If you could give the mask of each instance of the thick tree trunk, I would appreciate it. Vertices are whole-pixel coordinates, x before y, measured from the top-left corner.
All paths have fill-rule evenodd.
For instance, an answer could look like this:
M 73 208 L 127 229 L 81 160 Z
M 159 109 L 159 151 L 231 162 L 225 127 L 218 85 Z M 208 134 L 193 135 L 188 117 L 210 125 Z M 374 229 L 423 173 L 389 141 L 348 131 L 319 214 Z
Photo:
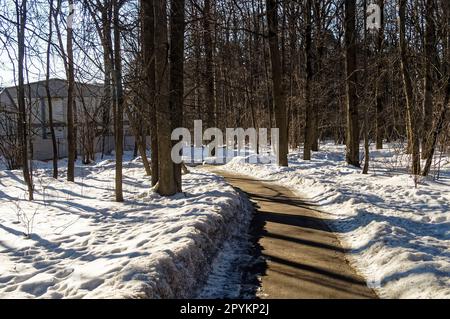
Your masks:
M 175 181 L 174 166 L 171 157 L 171 148 L 172 144 L 171 137 L 171 132 L 172 124 L 170 111 L 169 94 L 169 85 L 168 44 L 167 23 L 166 0 L 154 0 L 155 20 L 155 70 L 156 86 L 157 90 L 156 95 L 156 113 L 158 136 L 159 176 L 159 180 L 157 190 L 160 195 L 167 196 L 174 195 L 177 191 L 177 186 Z
M 143 31 L 143 42 L 144 74 L 146 86 L 148 94 L 145 95 L 145 101 L 148 105 L 148 109 L 150 125 L 151 169 L 152 175 L 152 186 L 156 185 L 159 179 L 158 141 L 157 135 L 158 137 L 156 118 L 156 107 L 155 94 L 156 90 L 155 81 L 155 18 L 154 5 L 153 1 L 141 0 L 141 3 L 143 15 L 143 25 L 142 23 Z
M 74 123 L 75 88 L 74 70 L 73 45 L 73 33 L 72 24 L 68 18 L 67 33 L 67 79 L 68 83 L 67 106 L 67 131 L 68 153 L 67 176 L 67 180 L 74 183 L 75 168 L 76 146 L 76 141 Z M 73 0 L 69 0 L 69 16 L 73 17 L 74 11 Z
M 20 148 L 20 152 L 22 164 L 23 177 L 28 189 L 28 196 L 29 200 L 33 200 L 33 188 L 29 166 L 28 161 L 28 145 L 27 122 L 25 99 L 24 67 L 25 49 L 25 26 L 27 18 L 27 1 L 23 0 L 21 5 L 17 4 L 17 18 L 18 26 L 17 24 L 18 44 L 18 86 L 17 93 L 19 113 L 18 121 L 17 125 Z
M 287 157 L 288 153 L 288 140 L 287 123 L 286 100 L 283 83 L 282 69 L 278 37 L 278 17 L 277 8 L 278 10 L 277 0 L 266 0 L 268 25 L 269 29 L 269 35 L 268 37 L 269 41 L 272 75 L 272 89 L 275 112 L 275 117 L 276 125 L 279 130 L 279 138 L 278 161 L 280 166 L 288 166 L 288 161 Z
M 102 43 L 103 47 L 103 58 L 105 71 L 104 78 L 104 92 L 102 104 L 102 156 L 111 154 L 109 147 L 106 151 L 105 149 L 107 140 L 110 135 L 111 111 L 113 99 L 111 86 L 112 82 L 111 80 L 113 71 L 112 62 L 112 50 L 111 27 L 111 8 L 108 2 L 102 8 L 102 35 L 103 39 Z M 109 140 L 107 145 L 109 146 Z
M 185 23 L 184 10 L 185 0 L 172 0 L 171 8 L 170 25 L 171 34 L 170 41 L 170 97 L 169 101 L 170 105 L 172 124 L 172 129 L 181 128 L 183 124 L 183 113 L 184 91 L 184 37 Z M 174 176 L 176 184 L 177 192 L 182 192 L 182 164 L 174 164 Z M 178 143 L 179 142 L 175 140 L 173 144 Z
M 406 12 L 407 0 L 399 0 L 399 18 L 400 40 L 399 39 L 401 66 L 403 81 L 403 85 L 406 99 L 407 121 L 407 126 L 409 145 L 411 146 L 412 158 L 412 173 L 416 175 L 420 174 L 420 147 L 419 138 L 417 132 L 417 118 L 414 106 L 413 87 L 408 67 L 407 54 L 406 29 Z
M 364 115 L 364 132 L 363 130 L 364 136 L 364 163 L 362 173 L 364 174 L 368 174 L 370 159 L 370 150 L 369 145 L 370 147 L 369 134 L 369 118 L 368 120 L 369 112 L 369 103 L 366 104 Z M 363 70 L 365 78 L 368 78 L 368 62 L 369 50 L 367 40 L 367 20 L 364 20 L 364 42 L 363 44 L 364 68 Z M 367 0 L 363 0 L 363 6 L 364 12 L 367 12 Z M 367 92 L 367 87 L 365 89 Z
M 113 4 L 114 36 L 114 67 L 116 99 L 116 106 L 114 114 L 115 128 L 115 158 L 116 162 L 115 169 L 115 196 L 117 202 L 123 202 L 124 198 L 123 197 L 122 181 L 123 179 L 122 175 L 123 157 L 123 123 L 124 101 L 122 81 L 121 46 L 119 12 L 120 9 L 119 0 L 114 0 Z
M 360 167 L 359 156 L 359 130 L 358 107 L 357 84 L 357 49 L 356 14 L 356 0 L 345 0 L 345 32 L 346 72 L 346 103 L 347 121 L 346 144 L 346 159 L 348 164 L 358 167 Z

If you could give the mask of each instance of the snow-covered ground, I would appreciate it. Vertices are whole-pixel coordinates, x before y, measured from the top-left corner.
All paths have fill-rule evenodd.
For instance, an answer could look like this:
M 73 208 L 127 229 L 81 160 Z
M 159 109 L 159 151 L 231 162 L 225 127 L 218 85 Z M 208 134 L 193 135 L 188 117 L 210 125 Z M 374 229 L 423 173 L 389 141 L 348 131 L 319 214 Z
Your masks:
M 25 189 L 20 171 L 0 170 L 0 298 L 113 298 L 132 297 L 137 298 L 194 297 L 202 282 L 206 281 L 214 256 L 226 239 L 234 234 L 234 229 L 242 229 L 249 219 L 249 212 L 243 198 L 220 178 L 211 174 L 193 169 L 183 177 L 184 193 L 168 198 L 164 198 L 151 191 L 149 177 L 145 177 L 141 162 L 128 159 L 124 165 L 124 203 L 114 203 L 114 162 L 110 159 L 91 166 L 77 165 L 76 172 L 78 176 L 75 183 L 68 183 L 62 178 L 56 181 L 49 177 L 51 163 L 35 162 L 35 202 L 25 201 Z M 65 164 L 62 160 L 60 164 L 63 171 Z
M 440 158 L 440 180 L 430 178 L 419 180 L 418 185 L 405 169 L 409 156 L 402 154 L 401 145 L 390 144 L 382 151 L 372 150 L 369 176 L 361 174 L 361 170 L 348 166 L 344 160 L 345 147 L 329 143 L 321 146 L 320 152 L 314 154 L 311 162 L 301 160 L 302 153 L 296 152 L 289 155 L 290 168 L 281 168 L 274 165 L 248 164 L 245 157 L 236 158 L 222 168 L 232 171 L 274 181 L 290 188 L 314 204 L 323 212 L 323 216 L 338 234 L 344 246 L 351 248 L 350 261 L 367 279 L 369 285 L 375 288 L 381 297 L 394 298 L 450 298 L 450 166 L 448 157 Z
M 241 277 L 244 265 L 255 262 L 248 253 L 246 228 L 250 217 L 249 203 L 220 178 L 203 170 L 192 169 L 183 179 L 184 194 L 163 198 L 153 192 L 139 160 L 131 160 L 129 154 L 124 166 L 124 189 L 126 203 L 114 203 L 114 162 L 111 158 L 90 166 L 77 165 L 77 183 L 50 179 L 51 163 L 34 162 L 36 170 L 34 180 L 36 191 L 34 203 L 27 201 L 20 171 L 0 170 L 0 298 L 38 298 L 173 297 L 229 298 L 246 296 Z M 301 153 L 293 152 L 290 156 L 290 168 L 280 168 L 275 165 L 247 164 L 244 157 L 236 158 L 222 168 L 272 181 L 289 187 L 321 210 L 324 218 L 338 234 L 344 246 L 351 248 L 350 261 L 367 279 L 382 298 L 450 298 L 450 166 L 448 157 L 441 158 L 439 181 L 429 178 L 416 181 L 405 171 L 409 157 L 401 153 L 401 146 L 392 144 L 382 151 L 371 150 L 370 175 L 362 175 L 360 171 L 344 163 L 344 147 L 331 144 L 323 145 L 310 162 L 301 161 Z M 60 161 L 63 176 L 66 162 Z

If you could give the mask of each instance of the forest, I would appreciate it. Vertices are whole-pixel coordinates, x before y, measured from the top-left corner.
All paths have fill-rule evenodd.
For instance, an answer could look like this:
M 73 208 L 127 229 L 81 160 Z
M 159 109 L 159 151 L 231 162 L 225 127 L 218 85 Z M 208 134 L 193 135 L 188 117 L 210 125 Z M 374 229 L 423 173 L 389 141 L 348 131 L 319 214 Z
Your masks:
M 72 229 L 70 218 L 78 214 L 114 233 L 118 242 L 122 233 L 108 218 L 119 218 L 124 227 L 139 220 L 147 226 L 133 226 L 133 236 L 158 236 L 147 217 L 159 210 L 168 212 L 166 217 L 156 216 L 154 223 L 183 223 L 181 229 L 192 235 L 186 224 L 204 221 L 194 213 L 218 209 L 227 213 L 207 220 L 208 235 L 218 226 L 216 241 L 229 236 L 240 242 L 223 225 L 252 225 L 250 216 L 236 217 L 237 212 L 252 210 L 232 186 L 252 195 L 228 173 L 267 179 L 290 190 L 277 190 L 293 204 L 292 192 L 309 206 L 334 214 L 322 219 L 348 244 L 366 281 L 374 280 L 377 297 L 450 297 L 448 269 L 450 177 L 450 2 L 446 0 L 35 0 L 0 0 L 0 197 L 15 214 L 0 219 L 1 223 L 13 222 L 23 226 L 28 239 L 38 236 L 39 225 L 59 225 L 50 215 L 36 222 L 50 204 L 56 211 L 75 208 L 61 223 Z M 172 150 L 182 137 L 171 132 L 183 127 L 194 136 L 194 122 L 203 122 L 203 129 L 216 128 L 224 132 L 229 128 L 279 130 L 266 144 L 259 138 L 221 143 L 218 134 L 188 142 L 181 150 L 183 156 L 200 152 L 200 161 L 173 162 Z M 142 269 L 138 273 L 149 278 L 137 297 L 193 297 L 190 287 L 199 277 L 199 263 L 217 256 L 217 248 L 208 247 L 195 262 L 189 259 L 190 276 L 179 272 L 166 276 L 187 279 L 177 287 L 158 287 Z M 13 287 L 35 297 L 110 297 L 102 287 L 122 282 L 117 277 L 105 279 L 83 282 L 79 288 L 62 288 L 46 279 L 32 289 Z M 428 280 L 417 268 L 422 261 L 430 262 L 432 282 L 425 291 L 405 289 Z M 248 151 L 221 166 L 211 158 L 233 153 L 238 144 Z M 243 255 L 240 243 L 233 243 L 222 254 Z M 169 271 L 160 259 L 155 259 L 158 275 Z M 278 197 L 269 198 L 279 209 L 289 211 Z M 35 244 L 50 247 L 52 240 L 39 237 Z M 179 238 L 162 237 L 158 248 Z M 10 283 L 5 285 L 0 270 L 0 297 Z M 413 275 L 395 272 L 408 264 Z M 386 259 L 388 254 L 397 261 L 391 270 Z M 269 156 L 275 156 L 276 166 L 263 161 Z M 204 287 L 199 296 L 214 297 Z M 373 293 L 362 289 L 357 292 L 366 297 Z M 261 164 L 248 164 L 253 155 Z M 5 256 L 16 250 L 5 246 Z M 275 279 L 268 277 L 268 292 Z M 138 257 L 143 259 L 147 253 L 143 248 Z M 102 232 L 96 227 L 88 236 Z M 185 218 L 175 212 L 182 208 Z M 8 236 L 14 233 L 1 226 Z M 267 149 L 276 146 L 274 155 Z M 26 241 L 16 249 L 25 249 Z

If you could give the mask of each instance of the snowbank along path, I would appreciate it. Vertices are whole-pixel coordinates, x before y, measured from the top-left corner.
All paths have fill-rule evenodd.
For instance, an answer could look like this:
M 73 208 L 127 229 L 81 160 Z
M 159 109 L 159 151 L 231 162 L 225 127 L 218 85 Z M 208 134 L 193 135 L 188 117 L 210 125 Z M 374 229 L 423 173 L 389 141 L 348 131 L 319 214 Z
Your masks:
M 347 164 L 345 160 L 345 145 L 336 145 L 332 143 L 322 143 L 319 152 L 314 152 L 311 161 L 302 160 L 302 150 L 289 153 L 289 167 L 280 167 L 275 164 L 249 164 L 250 157 L 236 157 L 220 169 L 270 181 L 275 184 L 288 188 L 300 198 L 314 205 L 325 222 L 335 233 L 343 246 L 348 249 L 347 256 L 352 266 L 365 277 L 370 287 L 374 288 L 380 298 L 450 298 L 450 156 L 445 154 L 437 154 L 433 175 L 416 183 L 414 178 L 406 170 L 410 162 L 410 156 L 404 153 L 405 147 L 402 143 L 394 143 L 386 144 L 384 150 L 376 150 L 375 145 L 371 147 L 371 163 L 368 175 L 361 174 L 361 170 Z
M 250 214 L 242 197 L 220 177 L 193 169 L 183 177 L 184 193 L 169 197 L 162 197 L 152 191 L 149 178 L 144 176 L 142 163 L 127 154 L 128 160 L 124 162 L 124 203 L 115 203 L 113 197 L 114 161 L 109 159 L 94 165 L 83 165 L 78 162 L 76 167 L 77 175 L 76 183 L 68 183 L 62 178 L 55 180 L 51 178 L 51 164 L 35 163 L 35 180 L 36 186 L 35 201 L 31 202 L 24 199 L 25 186 L 21 179 L 21 171 L 0 171 L 0 298 L 193 298 L 213 267 L 211 262 L 218 253 L 224 251 L 223 244 L 233 233 L 246 226 Z M 222 296 L 232 288 L 239 294 L 239 281 L 231 288 L 226 288 L 227 281 L 222 281 L 222 285 L 216 284 L 214 294 Z M 24 236 L 25 229 L 21 219 L 34 219 L 33 231 L 28 237 Z M 235 265 L 237 256 L 232 255 L 228 258 L 230 265 Z

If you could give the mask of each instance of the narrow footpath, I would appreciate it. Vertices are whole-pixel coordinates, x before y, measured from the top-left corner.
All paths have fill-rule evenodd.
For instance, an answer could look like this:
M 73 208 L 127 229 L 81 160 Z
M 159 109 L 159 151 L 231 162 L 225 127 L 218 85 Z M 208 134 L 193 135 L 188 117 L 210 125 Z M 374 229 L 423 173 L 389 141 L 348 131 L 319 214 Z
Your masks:
M 256 212 L 253 222 L 254 233 L 261 248 L 261 254 L 266 260 L 265 270 L 261 278 L 261 287 L 260 298 L 377 298 L 375 292 L 367 286 L 365 281 L 346 260 L 346 251 L 340 244 L 337 238 L 317 212 L 302 201 L 287 188 L 246 176 L 230 174 L 216 167 L 207 169 L 223 176 L 231 185 L 245 193 L 255 205 Z

